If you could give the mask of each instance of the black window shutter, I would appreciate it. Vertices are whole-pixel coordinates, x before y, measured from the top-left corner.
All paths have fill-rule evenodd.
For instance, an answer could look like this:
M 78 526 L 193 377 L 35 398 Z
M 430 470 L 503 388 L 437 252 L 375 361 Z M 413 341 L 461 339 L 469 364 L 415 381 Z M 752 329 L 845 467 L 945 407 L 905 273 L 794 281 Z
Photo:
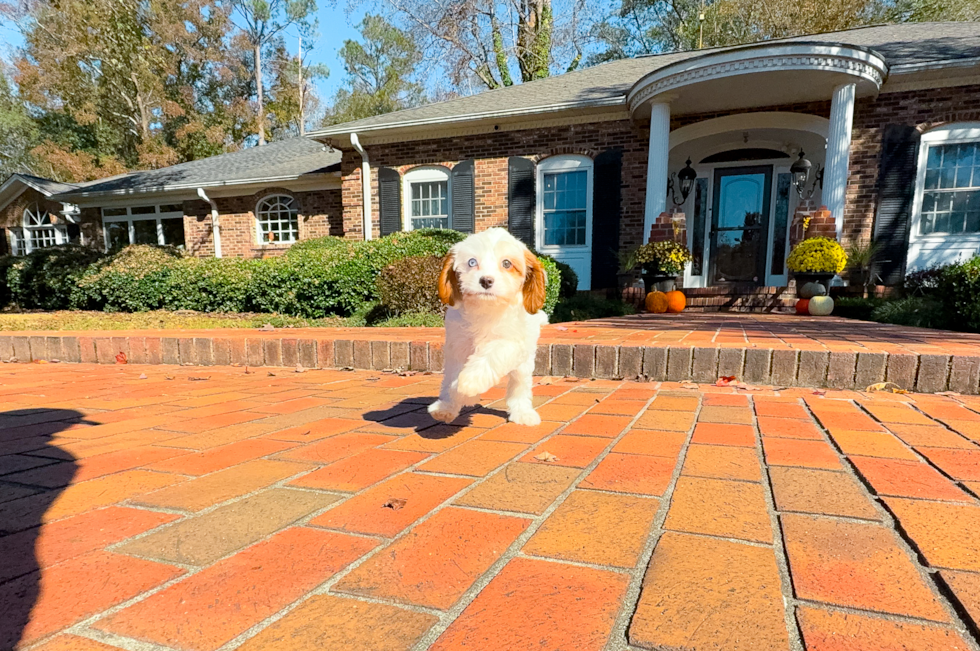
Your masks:
M 380 233 L 382 237 L 401 230 L 402 221 L 401 208 L 401 178 L 397 170 L 381 166 L 378 171 L 379 187 L 379 213 Z
M 521 157 L 510 157 L 508 161 L 508 230 L 519 240 L 532 249 L 534 245 L 535 180 L 535 165 L 532 160 Z
M 452 206 L 451 226 L 455 230 L 466 233 L 473 233 L 475 229 L 475 187 L 474 182 L 475 168 L 473 159 L 458 163 L 452 170 L 451 194 Z
M 879 167 L 877 209 L 874 222 L 873 239 L 878 245 L 876 271 L 886 285 L 895 285 L 901 283 L 905 275 L 914 190 L 917 173 L 918 150 L 920 135 L 916 128 L 903 125 L 886 125 L 884 132 Z
M 621 213 L 622 149 L 612 149 L 601 153 L 594 160 L 593 197 L 592 272 L 591 289 L 617 287 L 618 259 Z

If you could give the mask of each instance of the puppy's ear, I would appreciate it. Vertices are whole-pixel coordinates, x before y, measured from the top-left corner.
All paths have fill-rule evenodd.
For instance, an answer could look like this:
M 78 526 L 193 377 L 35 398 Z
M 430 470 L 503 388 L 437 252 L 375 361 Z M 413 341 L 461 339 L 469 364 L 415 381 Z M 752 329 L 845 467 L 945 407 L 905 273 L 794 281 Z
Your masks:
M 443 266 L 439 277 L 438 286 L 438 294 L 441 302 L 447 305 L 452 306 L 461 299 L 461 294 L 459 286 L 459 280 L 454 268 L 455 253 L 451 250 L 445 257 L 443 261 Z
M 535 314 L 542 309 L 545 303 L 547 278 L 545 270 L 536 256 L 529 251 L 525 251 L 525 263 L 526 269 L 523 290 L 523 299 L 525 310 L 530 314 Z

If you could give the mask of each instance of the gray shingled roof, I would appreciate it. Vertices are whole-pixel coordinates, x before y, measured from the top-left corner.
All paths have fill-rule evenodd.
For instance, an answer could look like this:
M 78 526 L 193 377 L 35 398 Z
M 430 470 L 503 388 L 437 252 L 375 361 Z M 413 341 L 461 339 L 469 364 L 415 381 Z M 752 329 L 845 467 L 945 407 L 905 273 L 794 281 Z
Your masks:
M 52 195 L 73 190 L 80 186 L 73 184 L 63 183 L 49 179 L 28 174 L 20 173 L 15 173 L 10 176 L 5 183 L 15 179 L 24 183 L 47 195 Z
M 322 144 L 308 138 L 293 138 L 235 152 L 193 161 L 155 170 L 135 172 L 63 192 L 59 197 L 64 199 L 96 195 L 154 192 L 296 179 L 308 175 L 339 170 L 341 155 L 339 151 L 330 150 Z
M 718 48 L 713 50 L 687 51 L 620 60 L 536 81 L 332 126 L 310 133 L 310 137 L 322 137 L 360 131 L 396 127 L 441 120 L 477 119 L 482 115 L 531 113 L 562 108 L 614 105 L 622 105 L 630 88 L 643 76 L 668 65 L 714 51 L 738 48 Z M 890 67 L 980 57 L 980 23 L 948 22 L 874 26 L 836 32 L 779 39 L 780 42 L 814 42 L 857 46 L 873 50 L 883 56 Z

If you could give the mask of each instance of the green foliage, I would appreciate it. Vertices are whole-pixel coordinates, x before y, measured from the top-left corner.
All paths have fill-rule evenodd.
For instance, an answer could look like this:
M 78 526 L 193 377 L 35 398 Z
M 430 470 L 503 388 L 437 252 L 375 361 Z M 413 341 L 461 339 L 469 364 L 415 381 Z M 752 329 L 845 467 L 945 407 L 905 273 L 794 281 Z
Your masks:
M 578 278 L 577 274 L 572 267 L 558 260 L 554 260 L 555 264 L 559 270 L 561 275 L 559 295 L 562 299 L 574 297 L 578 291 Z
M 621 316 L 635 314 L 636 309 L 633 305 L 614 300 L 599 298 L 587 293 L 583 293 L 570 298 L 565 298 L 558 302 L 550 322 L 555 323 Z
M 13 256 L 8 255 L 0 257 L 0 308 L 7 306 L 11 301 L 11 292 L 8 283 L 8 269 L 18 260 Z
M 361 41 L 346 39 L 338 54 L 343 61 L 349 87 L 340 89 L 335 96 L 333 107 L 325 123 L 334 124 L 350 121 L 412 107 L 421 103 L 423 94 L 422 86 L 410 80 L 421 58 L 421 54 L 411 34 L 394 26 L 382 16 L 367 14 L 360 25 Z
M 82 307 L 82 302 L 107 311 L 139 312 L 163 308 L 170 291 L 170 276 L 173 268 L 181 258 L 181 252 L 174 248 L 145 245 L 134 245 L 125 248 L 89 267 L 77 282 L 84 299 L 75 301 L 71 307 Z
M 948 265 L 940 269 L 936 295 L 944 308 L 951 324 L 958 329 L 974 332 L 980 332 L 980 257 L 975 256 L 969 260 Z
M 650 242 L 639 247 L 635 253 L 635 262 L 641 265 L 646 272 L 655 276 L 676 276 L 683 273 L 685 265 L 693 259 L 691 254 L 687 247 L 672 240 L 666 240 L 655 242 Z
M 887 300 L 877 298 L 845 297 L 841 296 L 834 299 L 835 303 L 833 312 L 834 316 L 870 321 L 874 320 L 873 313 L 876 308 L 884 304 Z
M 169 266 L 162 307 L 167 310 L 191 310 L 210 313 L 231 312 L 247 312 L 251 307 L 252 279 L 261 262 L 255 260 L 203 258 L 187 258 Z
M 394 314 L 425 313 L 442 314 L 445 308 L 438 295 L 438 280 L 442 266 L 442 256 L 412 256 L 397 260 L 383 269 L 377 279 L 378 293 L 381 304 Z
M 557 262 L 551 257 L 538 255 L 538 258 L 542 265 L 547 276 L 546 295 L 543 311 L 550 316 L 553 314 L 559 301 L 562 281 L 562 273 Z
M 908 297 L 885 302 L 874 309 L 871 315 L 871 320 L 878 322 L 907 326 L 934 328 L 945 328 L 949 326 L 946 314 L 941 303 L 931 298 L 917 297 Z
M 77 283 L 89 266 L 102 258 L 102 254 L 90 248 L 76 245 L 67 245 L 36 250 L 26 256 L 12 259 L 8 264 L 6 280 L 10 301 L 25 309 L 58 310 L 85 304 Z

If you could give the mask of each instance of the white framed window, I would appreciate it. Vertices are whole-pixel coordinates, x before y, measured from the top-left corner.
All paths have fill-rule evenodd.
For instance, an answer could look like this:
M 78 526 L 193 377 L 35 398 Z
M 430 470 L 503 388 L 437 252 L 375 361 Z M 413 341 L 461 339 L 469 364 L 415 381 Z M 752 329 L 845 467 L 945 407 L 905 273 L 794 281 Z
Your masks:
M 173 204 L 158 204 L 109 207 L 102 209 L 104 242 L 106 251 L 113 251 L 132 244 L 170 245 L 180 249 L 185 249 L 185 242 L 183 205 L 179 203 Z
M 921 134 L 907 265 L 908 270 L 923 269 L 952 262 L 974 255 L 980 248 L 980 122 L 947 125 Z
M 403 194 L 404 218 L 403 225 L 406 230 L 425 228 L 452 228 L 451 201 L 451 186 L 449 170 L 441 167 L 420 167 L 408 171 L 403 177 Z
M 277 194 L 266 196 L 258 202 L 256 210 L 256 231 L 257 241 L 262 245 L 272 244 L 293 243 L 299 239 L 298 219 L 299 215 L 297 203 L 294 198 L 288 195 Z
M 21 229 L 10 229 L 11 250 L 14 255 L 26 255 L 34 250 L 67 244 L 69 239 L 64 226 L 54 224 L 48 211 L 36 204 L 24 209 Z
M 537 166 L 536 189 L 535 242 L 538 250 L 571 266 L 579 277 L 579 290 L 589 290 L 591 285 L 594 164 L 590 158 L 577 155 L 562 155 L 546 158 Z

